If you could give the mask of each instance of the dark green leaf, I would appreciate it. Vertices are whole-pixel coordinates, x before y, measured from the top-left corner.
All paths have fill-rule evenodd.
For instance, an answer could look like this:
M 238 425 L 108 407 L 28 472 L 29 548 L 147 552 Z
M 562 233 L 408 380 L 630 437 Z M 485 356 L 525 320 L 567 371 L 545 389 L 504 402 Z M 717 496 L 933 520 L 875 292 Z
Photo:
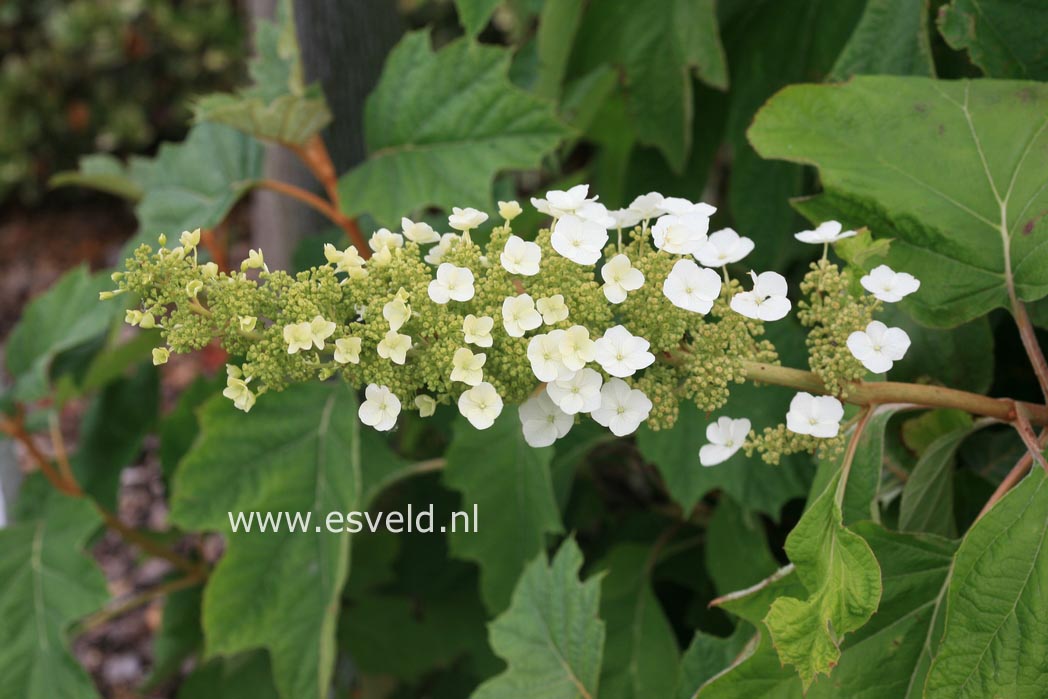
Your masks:
M 677 682 L 676 699 L 694 699 L 700 686 L 734 663 L 748 642 L 754 638 L 753 628 L 747 624 L 739 624 L 731 637 L 723 638 L 700 632 L 696 633 L 691 644 L 682 657 Z
M 455 0 L 455 4 L 458 11 L 460 22 L 468 35 L 475 36 L 486 26 L 493 12 L 501 0 Z
M 928 23 L 928 0 L 869 0 L 859 22 L 833 67 L 830 78 L 838 81 L 861 74 L 916 75 L 935 76 L 931 50 Z
M 722 494 L 706 530 L 705 565 L 718 593 L 722 595 L 749 587 L 773 574 L 780 567 L 769 550 L 764 528 L 759 516 L 744 509 L 726 494 Z
M 993 380 L 994 364 L 994 340 L 988 318 L 983 317 L 948 330 L 927 327 L 918 323 L 893 304 L 884 309 L 880 314 L 880 320 L 890 326 L 899 327 L 906 331 L 911 340 L 911 347 L 904 358 L 893 365 L 890 375 L 891 381 L 926 382 L 930 380 L 954 388 L 981 393 L 988 391 Z
M 185 680 L 179 690 L 178 699 L 275 699 L 279 696 L 273 686 L 270 669 L 270 664 L 265 654 L 261 652 L 253 652 L 230 658 L 215 659 L 193 671 Z
M 953 471 L 956 451 L 962 442 L 971 432 L 971 427 L 948 432 L 931 443 L 921 456 L 905 484 L 900 505 L 899 528 L 904 531 L 925 532 L 951 537 L 957 534 L 954 513 Z
M 1048 23 L 1048 6 L 1038 0 L 954 0 L 940 8 L 937 25 L 947 43 L 954 49 L 967 51 L 972 62 L 981 68 L 989 77 L 1043 80 L 1048 80 L 1048 52 L 1044 40 L 1044 31 Z
M 153 639 L 153 670 L 146 684 L 151 687 L 168 680 L 179 672 L 185 660 L 202 649 L 204 641 L 203 630 L 201 625 L 202 611 L 202 587 L 196 586 L 174 592 L 166 597 L 161 624 Z

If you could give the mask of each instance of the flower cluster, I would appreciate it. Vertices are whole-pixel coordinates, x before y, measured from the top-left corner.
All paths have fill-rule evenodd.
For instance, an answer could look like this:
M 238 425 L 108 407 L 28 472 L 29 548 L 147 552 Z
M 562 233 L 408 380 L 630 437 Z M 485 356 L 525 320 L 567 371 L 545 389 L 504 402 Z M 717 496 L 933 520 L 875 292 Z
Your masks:
M 584 414 L 621 437 L 646 424 L 654 430 L 673 426 L 681 400 L 689 400 L 706 412 L 717 410 L 728 400 L 731 384 L 744 381 L 747 362 L 778 363 L 774 347 L 763 338 L 764 324 L 784 318 L 792 308 L 786 279 L 775 272 L 750 272 L 751 284 L 732 278 L 726 265 L 740 263 L 755 246 L 730 228 L 708 233 L 713 206 L 652 193 L 636 198 L 628 208 L 611 212 L 582 185 L 531 202 L 552 221 L 530 241 L 512 231 L 512 220 L 522 212 L 517 202 L 498 202 L 502 222 L 494 227 L 486 246 L 475 244 L 472 234 L 487 222 L 487 213 L 455 207 L 447 225 L 456 232 L 438 233 L 430 224 L 402 219 L 400 233 L 381 228 L 371 236 L 367 261 L 355 248 L 324 247 L 326 263 L 295 275 L 269 270 L 260 251 L 252 251 L 239 270 L 221 273 L 213 262 L 198 262 L 199 231 L 183 233 L 175 248 L 141 246 L 114 277 L 119 289 L 103 296 L 130 291 L 141 297 L 141 307 L 128 312 L 128 323 L 161 329 L 166 345 L 153 351 L 154 363 L 165 364 L 172 352 L 196 351 L 218 338 L 231 357 L 224 395 L 248 412 L 260 395 L 295 383 L 339 376 L 364 393 L 359 420 L 378 430 L 392 430 L 405 409 L 430 417 L 440 405 L 453 405 L 477 430 L 490 427 L 508 404 L 515 404 L 527 443 L 544 447 L 563 437 Z M 837 394 L 866 369 L 883 372 L 905 353 L 908 337 L 869 318 L 879 302 L 915 290 L 913 277 L 876 270 L 861 282 L 877 299 L 851 293 L 846 277 L 824 259 L 813 266 L 801 288 L 809 298 L 799 304 L 801 321 L 811 329 L 812 367 Z M 804 449 L 836 435 L 842 414 L 837 398 L 799 395 L 786 418 L 786 431 L 805 439 Z M 726 460 L 741 447 L 775 454 L 801 443 L 776 448 L 768 434 L 756 436 L 747 419 L 722 418 L 710 426 L 700 462 L 708 466 Z M 827 244 L 833 236 L 819 232 L 840 227 L 823 224 L 810 241 Z M 829 350 L 830 342 L 851 348 L 853 357 Z

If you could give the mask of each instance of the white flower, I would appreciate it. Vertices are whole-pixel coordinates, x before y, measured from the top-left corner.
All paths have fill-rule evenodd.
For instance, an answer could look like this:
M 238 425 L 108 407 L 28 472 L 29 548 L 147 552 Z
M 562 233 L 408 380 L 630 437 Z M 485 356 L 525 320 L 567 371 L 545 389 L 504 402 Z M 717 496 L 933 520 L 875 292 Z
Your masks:
M 391 330 L 384 335 L 383 340 L 378 343 L 377 350 L 379 356 L 385 359 L 389 359 L 396 364 L 403 365 L 406 361 L 406 352 L 411 348 L 412 344 L 410 336 Z
M 709 218 L 717 211 L 716 207 L 700 202 L 696 203 L 684 198 L 676 197 L 664 197 L 660 205 L 660 209 L 662 213 L 673 215 L 678 215 L 697 214 Z
M 502 312 L 504 327 L 508 335 L 512 337 L 523 337 L 526 331 L 532 330 L 540 326 L 542 322 L 542 317 L 536 309 L 532 297 L 528 294 L 522 294 L 515 297 L 508 297 L 503 301 Z
M 633 433 L 648 416 L 652 408 L 652 401 L 639 389 L 632 389 L 622 379 L 612 378 L 600 389 L 600 406 L 591 413 L 591 417 L 599 424 L 606 427 L 617 436 L 623 436 Z
M 813 230 L 807 230 L 795 234 L 795 238 L 801 242 L 813 244 L 824 244 L 833 243 L 857 235 L 856 231 L 842 231 L 842 224 L 832 220 L 822 223 Z
M 335 271 L 345 273 L 352 279 L 360 279 L 366 277 L 365 261 L 360 255 L 357 249 L 352 246 L 340 251 L 333 245 L 327 242 L 324 246 L 324 255 L 328 262 L 336 265 Z
M 523 211 L 520 205 L 517 201 L 498 201 L 498 209 L 500 217 L 501 217 L 508 222 L 519 216 Z
M 664 283 L 663 288 L 664 295 L 676 306 L 696 313 L 705 314 L 709 312 L 721 291 L 721 277 L 714 271 L 707 268 L 700 268 L 693 260 L 681 259 L 675 263 Z
M 601 275 L 605 282 L 602 287 L 603 292 L 608 301 L 616 304 L 624 302 L 627 297 L 627 292 L 640 289 L 644 282 L 644 274 L 638 269 L 633 267 L 628 257 L 623 254 L 617 254 L 601 267 Z
M 430 299 L 439 304 L 445 304 L 452 300 L 464 302 L 474 298 L 474 275 L 470 269 L 456 266 L 450 263 L 441 263 L 438 267 L 435 279 L 430 282 L 428 292 Z
M 557 218 L 573 213 L 591 199 L 587 199 L 589 186 L 585 183 L 572 187 L 566 191 L 555 190 L 547 192 L 546 199 L 541 201 L 545 202 L 549 211 L 543 213 L 549 213 Z
M 358 364 L 360 360 L 360 354 L 362 342 L 361 338 L 357 337 L 338 338 L 335 342 L 334 362 L 341 364 L 348 364 L 346 363 Z
M 751 421 L 745 418 L 735 419 L 725 416 L 720 416 L 717 421 L 708 425 L 706 431 L 706 436 L 710 443 L 702 446 L 699 455 L 701 465 L 707 467 L 716 465 L 725 461 L 737 452 L 743 445 L 751 428 Z
M 361 422 L 379 431 L 387 431 L 392 429 L 401 410 L 400 400 L 392 393 L 388 387 L 383 385 L 369 384 L 365 390 L 366 400 L 359 406 L 358 415 Z
M 844 411 L 843 406 L 839 400 L 830 396 L 821 396 L 817 397 L 805 392 L 799 392 L 792 400 L 786 418 L 787 427 L 790 431 L 803 435 L 809 435 L 819 438 L 831 438 L 837 436 Z
M 860 280 L 861 285 L 878 299 L 884 302 L 891 303 L 898 302 L 904 297 L 918 290 L 920 286 L 920 281 L 910 274 L 903 272 L 896 272 L 886 265 L 880 265 L 872 270 L 868 275 L 863 276 Z
M 573 417 L 565 413 L 554 403 L 545 390 L 520 404 L 518 411 L 518 415 L 520 419 L 525 440 L 529 446 L 537 448 L 552 445 L 556 440 L 565 436 L 570 430 L 574 421 Z
M 552 210 L 548 201 L 544 199 L 532 197 L 530 200 L 532 204 L 539 212 L 547 215 L 554 216 L 553 210 Z
M 179 240 L 180 244 L 187 250 L 193 250 L 200 243 L 201 237 L 201 229 L 199 228 L 192 231 L 185 231 L 181 233 Z
M 268 272 L 268 268 L 265 264 L 263 254 L 261 250 L 249 250 L 248 258 L 241 263 L 241 270 L 242 272 L 248 269 L 262 269 Z
M 618 325 L 607 330 L 602 337 L 595 342 L 595 359 L 608 374 L 621 378 L 630 376 L 654 363 L 655 359 L 654 355 L 648 351 L 650 342 L 642 337 L 632 335 L 623 325 Z
M 536 308 L 541 315 L 545 324 L 552 325 L 558 322 L 565 320 L 569 317 L 569 310 L 565 302 L 562 294 L 556 294 L 552 296 L 540 298 L 536 301 Z
M 527 355 L 533 372 L 538 380 L 547 383 L 562 378 L 567 378 L 572 374 L 561 361 L 560 345 L 561 337 L 564 331 L 554 331 L 553 333 L 536 335 L 529 340 Z
M 572 215 L 584 220 L 598 225 L 606 230 L 616 227 L 616 220 L 604 205 L 595 201 L 588 201 L 575 210 Z
M 149 329 L 157 327 L 155 316 L 150 312 L 147 311 L 141 314 L 138 323 L 141 328 L 145 329 Z
M 648 220 L 656 218 L 664 213 L 663 207 L 664 197 L 656 192 L 650 192 L 636 197 L 629 206 L 629 210 L 633 211 L 641 220 Z
M 541 248 L 537 243 L 525 241 L 516 235 L 511 235 L 508 239 L 500 256 L 500 261 L 503 268 L 511 274 L 516 274 L 526 276 L 532 276 L 538 274 L 540 266 Z
M 135 309 L 128 309 L 125 314 L 125 323 L 135 327 L 143 318 L 143 312 Z
M 170 353 L 169 349 L 165 347 L 157 347 L 152 349 L 152 363 L 156 366 L 162 365 L 167 363 L 169 359 Z
M 639 214 L 632 209 L 628 208 L 610 210 L 608 213 L 614 221 L 615 227 L 619 229 L 627 229 L 632 228 L 640 223 L 642 218 Z
M 248 413 L 255 403 L 256 397 L 254 393 L 249 389 L 248 384 L 249 379 L 245 380 L 239 377 L 239 369 L 234 373 L 229 371 L 227 366 L 227 383 L 226 387 L 223 391 L 223 396 L 233 401 L 235 408 Z
M 438 242 L 441 238 L 427 222 L 415 222 L 407 218 L 402 218 L 401 221 L 403 236 L 408 240 L 420 244 L 429 244 Z
M 882 322 L 875 320 L 869 323 L 864 331 L 855 331 L 847 338 L 847 346 L 853 356 L 861 362 L 865 368 L 874 373 L 883 373 L 890 370 L 894 362 L 903 358 L 911 343 L 908 334 L 900 328 L 889 328 Z
M 483 367 L 486 361 L 486 354 L 482 353 L 473 354 L 468 348 L 458 348 L 453 355 L 453 367 L 450 377 L 451 381 L 459 381 L 471 386 L 477 386 L 483 379 Z
M 385 250 L 390 251 L 403 247 L 404 239 L 402 235 L 394 233 L 385 228 L 381 228 L 370 237 L 368 243 L 369 247 L 377 254 Z
M 472 314 L 468 314 L 463 321 L 463 330 L 465 342 L 471 344 L 481 347 L 491 347 L 493 343 L 491 335 L 491 331 L 494 325 L 494 319 L 488 316 L 482 316 L 478 317 Z
M 571 215 L 567 215 L 558 219 L 554 227 L 550 241 L 553 248 L 561 255 L 578 264 L 592 265 L 600 258 L 603 247 L 607 244 L 608 238 L 607 230 L 599 224 Z
M 219 272 L 219 269 L 217 263 L 210 261 L 200 266 L 203 271 L 204 275 L 209 278 L 216 278 Z
M 288 354 L 294 354 L 300 351 L 307 351 L 314 345 L 319 351 L 324 348 L 326 339 L 332 335 L 336 327 L 335 323 L 328 321 L 318 315 L 311 321 L 286 325 L 283 330 L 283 338 L 288 344 Z
M 503 401 L 491 383 L 483 382 L 461 394 L 458 402 L 459 412 L 477 429 L 487 429 L 492 425 L 503 409 Z
M 753 289 L 748 292 L 741 292 L 734 295 L 730 302 L 731 309 L 740 314 L 749 318 L 765 321 L 774 321 L 785 317 L 790 311 L 791 303 L 787 297 L 788 286 L 784 277 L 776 272 L 765 272 L 758 275 L 751 270 L 750 275 L 754 283 Z
M 598 372 L 590 368 L 584 368 L 567 377 L 548 383 L 546 389 L 551 399 L 561 410 L 570 415 L 581 413 L 588 413 L 599 408 L 601 404 L 600 390 L 602 383 L 602 378 Z
M 411 309 L 399 295 L 391 301 L 386 303 L 383 307 L 382 314 L 389 324 L 391 330 L 398 331 L 411 317 Z
M 239 328 L 242 332 L 249 333 L 253 331 L 257 324 L 257 317 L 253 316 L 238 316 L 238 322 Z
M 424 261 L 433 265 L 438 265 L 443 257 L 460 239 L 459 234 L 447 233 L 441 236 L 437 245 L 430 249 L 424 257 Z
M 423 394 L 415 397 L 414 402 L 419 412 L 420 417 L 426 418 L 432 416 L 435 412 L 437 404 L 435 399 L 428 395 Z
M 450 227 L 456 230 L 466 232 L 476 228 L 485 222 L 488 218 L 487 214 L 476 209 L 469 207 L 465 208 L 453 207 L 453 213 L 448 219 Z
M 596 347 L 594 341 L 590 339 L 588 329 L 583 326 L 576 325 L 559 333 L 555 331 L 559 340 L 561 362 L 570 371 L 577 371 L 583 368 L 586 364 L 594 359 Z
M 745 258 L 754 248 L 754 243 L 750 238 L 740 236 L 737 232 L 730 228 L 724 228 L 709 235 L 707 242 L 700 246 L 694 254 L 695 259 L 701 264 L 707 267 L 721 267 L 728 264 L 738 262 Z
M 699 213 L 689 213 L 685 214 L 668 214 L 659 218 L 652 228 L 653 242 L 657 248 L 671 254 L 686 255 L 695 254 L 707 240 L 707 233 L 709 226 L 709 217 Z

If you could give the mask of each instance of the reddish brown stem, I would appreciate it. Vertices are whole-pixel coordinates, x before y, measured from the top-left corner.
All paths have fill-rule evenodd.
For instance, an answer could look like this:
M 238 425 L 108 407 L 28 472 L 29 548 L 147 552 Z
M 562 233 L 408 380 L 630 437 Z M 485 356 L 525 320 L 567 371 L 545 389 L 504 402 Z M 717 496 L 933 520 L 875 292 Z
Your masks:
M 292 151 L 307 167 L 324 189 L 331 207 L 340 214 L 341 219 L 335 222 L 342 227 L 350 240 L 357 248 L 362 257 L 369 258 L 371 253 L 355 219 L 342 215 L 338 190 L 337 174 L 325 143 L 320 135 L 315 135 L 302 147 L 292 147 Z
M 1029 358 L 1045 398 L 1048 402 L 1048 362 L 1037 340 L 1034 328 L 1023 303 L 1013 296 L 1012 303 L 1012 311 L 1018 328 L 1023 345 Z
M 276 180 L 265 179 L 257 182 L 256 186 L 283 194 L 299 201 L 319 212 L 343 229 L 362 257 L 366 259 L 370 257 L 370 250 L 360 230 L 355 221 L 344 215 L 333 205 L 326 200 L 300 187 Z
M 1032 465 L 1034 456 L 1033 452 L 1028 450 L 1018 461 L 1005 477 L 983 507 L 976 519 L 977 522 L 1024 477 Z M 1048 440 L 1048 429 L 1044 429 L 1040 434 L 1037 441 L 1042 447 Z

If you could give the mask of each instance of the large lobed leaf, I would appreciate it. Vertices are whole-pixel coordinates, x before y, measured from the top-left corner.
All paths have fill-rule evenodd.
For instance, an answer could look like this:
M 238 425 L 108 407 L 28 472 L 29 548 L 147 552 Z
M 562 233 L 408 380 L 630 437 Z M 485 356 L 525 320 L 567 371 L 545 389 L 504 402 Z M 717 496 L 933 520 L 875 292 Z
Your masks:
M 584 557 L 574 540 L 568 538 L 548 564 L 544 553 L 528 565 L 515 589 L 511 606 L 490 625 L 490 638 L 493 649 L 509 664 L 504 672 L 481 685 L 471 699 L 596 699 L 605 637 L 605 626 L 598 616 L 600 601 L 600 577 L 594 576 L 583 582 L 578 579 Z
M 895 237 L 888 254 L 888 265 L 917 275 L 923 287 L 903 303 L 923 324 L 950 328 L 1010 304 L 1006 281 L 1012 277 L 1019 299 L 1031 302 L 1048 295 L 1048 223 L 1043 216 L 1048 200 L 1048 86 L 1039 83 L 995 81 L 937 81 L 923 78 L 859 77 L 846 84 L 833 86 L 797 85 L 781 91 L 760 111 L 748 135 L 761 156 L 815 165 L 819 169 L 824 191 L 811 205 L 821 212 L 835 211 L 844 222 L 867 222 L 876 237 Z
M 425 206 L 489 206 L 493 177 L 502 170 L 538 167 L 543 155 L 551 151 L 568 132 L 556 118 L 549 104 L 513 86 L 507 78 L 509 55 L 505 49 L 460 39 L 434 52 L 426 32 L 408 33 L 390 54 L 377 87 L 367 100 L 364 120 L 369 159 L 340 178 L 339 188 L 343 209 L 351 216 L 365 211 L 386 224 Z
M 187 529 L 220 531 L 229 536 L 226 553 L 209 580 L 205 593 L 203 622 L 208 656 L 227 655 L 262 647 L 270 652 L 276 686 L 284 698 L 326 697 L 333 669 L 338 602 L 349 567 L 350 535 L 318 532 L 326 513 L 360 510 L 364 505 L 362 494 L 368 490 L 361 461 L 366 457 L 373 467 L 395 468 L 399 462 L 373 433 L 361 437 L 354 394 L 342 384 L 303 384 L 260 401 L 248 415 L 238 412 L 221 396 L 204 405 L 200 436 L 179 467 L 173 487 L 172 520 Z M 318 531 L 231 533 L 228 512 L 311 512 Z

